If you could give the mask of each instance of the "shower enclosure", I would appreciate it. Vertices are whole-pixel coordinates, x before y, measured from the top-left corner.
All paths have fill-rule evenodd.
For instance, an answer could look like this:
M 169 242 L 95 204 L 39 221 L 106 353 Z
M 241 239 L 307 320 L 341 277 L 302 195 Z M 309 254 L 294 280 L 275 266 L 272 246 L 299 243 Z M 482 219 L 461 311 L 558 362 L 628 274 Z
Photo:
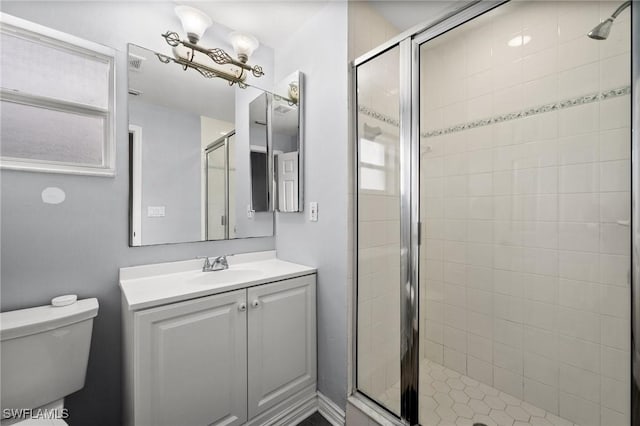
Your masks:
M 477 2 L 415 34 L 405 34 L 355 61 L 354 68 L 357 189 L 356 290 L 354 297 L 354 395 L 398 424 L 445 425 L 570 425 L 627 426 L 638 423 L 637 383 L 632 368 L 632 293 L 636 260 L 631 258 L 632 236 L 632 117 L 632 16 L 639 14 L 626 2 Z
M 235 192 L 232 188 L 235 188 L 235 129 L 209 145 L 205 149 L 205 204 L 206 216 L 205 227 L 207 240 L 214 240 L 235 238 Z

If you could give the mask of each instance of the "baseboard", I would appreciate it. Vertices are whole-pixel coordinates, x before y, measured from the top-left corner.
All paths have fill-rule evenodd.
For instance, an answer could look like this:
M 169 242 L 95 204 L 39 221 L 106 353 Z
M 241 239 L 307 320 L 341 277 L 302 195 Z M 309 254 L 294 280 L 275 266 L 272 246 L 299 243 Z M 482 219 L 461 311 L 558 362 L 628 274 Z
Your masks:
M 314 384 L 285 400 L 247 422 L 244 426 L 288 426 L 295 425 L 310 415 L 317 411 L 317 396 L 314 382 Z
M 346 416 L 345 411 L 338 406 L 331 400 L 321 393 L 317 391 L 317 396 L 318 410 L 321 415 L 329 422 L 334 426 L 344 426 Z
M 345 412 L 331 400 L 321 393 L 312 388 L 308 388 L 304 390 L 263 413 L 245 424 L 245 426 L 289 426 L 296 425 L 317 411 L 330 423 L 334 426 L 345 426 L 346 416 Z

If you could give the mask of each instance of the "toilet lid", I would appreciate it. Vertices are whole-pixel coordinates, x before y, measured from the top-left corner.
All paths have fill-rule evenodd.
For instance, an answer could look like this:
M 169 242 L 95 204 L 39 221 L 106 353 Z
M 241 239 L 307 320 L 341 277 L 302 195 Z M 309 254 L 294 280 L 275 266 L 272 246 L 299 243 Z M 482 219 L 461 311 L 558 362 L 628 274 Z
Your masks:
M 76 303 L 70 305 L 58 307 L 50 305 L 31 308 L 0 313 L 0 341 L 6 340 L 55 329 L 95 317 L 97 314 L 99 305 L 96 298 L 78 300 Z

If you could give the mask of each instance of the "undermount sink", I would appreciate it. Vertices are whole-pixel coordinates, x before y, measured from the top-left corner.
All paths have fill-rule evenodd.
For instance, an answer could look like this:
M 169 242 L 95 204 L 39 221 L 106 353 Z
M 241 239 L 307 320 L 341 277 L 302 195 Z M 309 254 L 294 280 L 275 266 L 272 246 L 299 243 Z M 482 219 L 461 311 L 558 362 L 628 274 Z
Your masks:
M 203 272 L 199 273 L 194 277 L 189 279 L 188 282 L 194 284 L 211 285 L 232 283 L 237 282 L 250 281 L 258 278 L 262 275 L 261 271 L 256 269 L 238 268 L 230 267 L 229 269 L 217 271 Z

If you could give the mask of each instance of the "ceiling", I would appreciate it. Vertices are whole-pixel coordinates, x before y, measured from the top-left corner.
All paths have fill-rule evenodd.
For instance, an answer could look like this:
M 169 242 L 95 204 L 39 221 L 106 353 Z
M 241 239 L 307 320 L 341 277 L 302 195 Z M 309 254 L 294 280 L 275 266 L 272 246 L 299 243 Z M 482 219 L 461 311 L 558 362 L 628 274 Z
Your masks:
M 327 4 L 330 0 L 240 0 L 230 1 L 194 1 L 180 2 L 197 8 L 209 15 L 213 20 L 232 30 L 248 32 L 254 35 L 265 45 L 275 48 L 284 41 Z M 399 30 L 403 31 L 424 22 L 446 10 L 451 9 L 454 2 L 462 0 L 369 0 L 368 2 L 386 19 Z M 366 0 L 347 0 L 351 1 L 368 1 Z M 224 38 L 227 34 L 219 34 Z
M 419 24 L 429 21 L 432 17 L 440 15 L 444 11 L 451 10 L 456 2 L 460 2 L 462 0 L 415 0 L 411 1 L 403 0 L 372 0 L 368 3 L 396 28 L 401 32 L 409 29 Z
M 250 33 L 259 39 L 261 43 L 274 48 L 284 41 L 327 4 L 328 0 L 282 0 L 278 1 L 266 0 L 237 0 L 233 1 L 195 1 L 179 2 L 199 9 L 211 17 L 213 21 L 221 24 L 233 31 L 241 31 Z M 227 35 L 220 34 L 223 38 Z

